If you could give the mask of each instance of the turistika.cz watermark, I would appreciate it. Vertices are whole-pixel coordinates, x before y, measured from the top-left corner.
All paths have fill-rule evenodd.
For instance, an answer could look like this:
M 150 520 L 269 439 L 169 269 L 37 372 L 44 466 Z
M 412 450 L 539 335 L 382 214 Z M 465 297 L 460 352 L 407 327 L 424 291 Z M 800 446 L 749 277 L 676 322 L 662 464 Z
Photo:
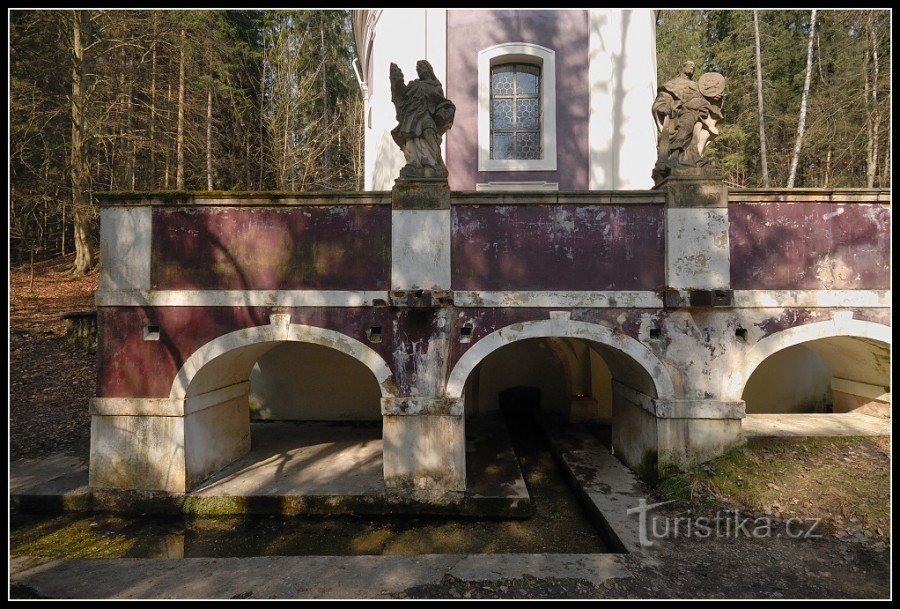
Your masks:
M 644 547 L 653 547 L 657 542 L 653 540 L 669 538 L 761 538 L 784 537 L 796 539 L 816 539 L 824 536 L 817 531 L 822 519 L 805 519 L 794 517 L 787 519 L 776 519 L 768 516 L 750 517 L 742 517 L 738 510 L 717 511 L 714 517 L 703 516 L 695 517 L 680 516 L 672 517 L 649 514 L 653 509 L 672 502 L 668 501 L 649 505 L 645 499 L 640 499 L 638 506 L 627 510 L 628 515 L 637 515 L 639 523 L 639 542 Z

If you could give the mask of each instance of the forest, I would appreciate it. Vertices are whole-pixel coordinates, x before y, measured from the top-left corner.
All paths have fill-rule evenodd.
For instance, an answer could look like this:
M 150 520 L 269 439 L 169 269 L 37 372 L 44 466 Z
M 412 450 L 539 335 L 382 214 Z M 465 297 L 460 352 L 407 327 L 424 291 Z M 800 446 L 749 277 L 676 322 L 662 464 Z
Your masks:
M 264 11 L 14 10 L 9 12 L 10 154 L 9 229 L 11 265 L 75 253 L 72 272 L 78 276 L 92 269 L 98 230 L 97 193 L 114 191 L 171 190 L 357 190 L 363 186 L 363 102 L 354 69 L 355 52 L 348 11 Z M 710 151 L 729 187 L 795 188 L 890 187 L 890 13 L 886 11 L 762 10 L 758 11 L 664 10 L 657 14 L 658 82 L 673 78 L 683 60 L 695 60 L 699 72 L 716 71 L 727 76 L 726 118 Z

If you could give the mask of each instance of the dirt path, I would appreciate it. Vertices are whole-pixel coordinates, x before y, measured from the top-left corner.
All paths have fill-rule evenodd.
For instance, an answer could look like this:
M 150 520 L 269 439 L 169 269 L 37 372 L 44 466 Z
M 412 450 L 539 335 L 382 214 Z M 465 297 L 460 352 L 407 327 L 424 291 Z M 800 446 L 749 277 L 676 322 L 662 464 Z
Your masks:
M 96 357 L 68 344 L 64 340 L 65 326 L 60 316 L 68 311 L 93 309 L 94 294 L 98 280 L 98 272 L 77 279 L 65 272 L 73 257 L 36 263 L 33 282 L 29 266 L 12 269 L 10 275 L 11 300 L 10 305 L 10 378 L 9 423 L 11 460 L 60 453 L 88 458 L 90 419 L 88 412 L 89 399 L 96 393 Z

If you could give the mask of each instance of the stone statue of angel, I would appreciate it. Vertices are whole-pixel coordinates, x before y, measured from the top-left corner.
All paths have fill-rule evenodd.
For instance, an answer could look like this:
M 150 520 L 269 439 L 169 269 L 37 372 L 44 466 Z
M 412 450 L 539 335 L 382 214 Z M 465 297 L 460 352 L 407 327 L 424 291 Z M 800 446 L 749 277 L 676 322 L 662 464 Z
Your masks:
M 395 63 L 390 64 L 390 77 L 392 100 L 395 106 L 398 125 L 390 133 L 403 152 L 407 164 L 401 169 L 400 177 L 405 179 L 428 178 L 446 178 L 448 174 L 440 149 L 443 134 L 452 127 L 455 113 L 455 105 L 445 97 L 442 86 L 428 61 L 419 60 L 416 67 L 419 78 L 405 84 L 403 73 Z

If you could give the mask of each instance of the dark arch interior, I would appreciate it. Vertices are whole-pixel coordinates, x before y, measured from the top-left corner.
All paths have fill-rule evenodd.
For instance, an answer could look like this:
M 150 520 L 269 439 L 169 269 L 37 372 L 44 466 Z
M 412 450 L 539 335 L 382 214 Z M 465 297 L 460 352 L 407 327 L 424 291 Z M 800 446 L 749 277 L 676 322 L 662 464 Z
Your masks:
M 597 401 L 597 411 L 592 423 L 609 424 L 612 419 L 612 385 L 614 381 L 653 398 L 657 395 L 655 384 L 649 373 L 635 360 L 623 352 L 607 345 L 580 339 L 532 338 L 511 343 L 496 350 L 484 358 L 472 371 L 466 381 L 464 392 L 467 417 L 474 418 L 499 409 L 501 391 L 520 386 L 540 389 L 541 408 L 549 412 L 565 415 L 571 404 L 572 398 L 588 398 Z M 572 377 L 581 377 L 580 383 Z

